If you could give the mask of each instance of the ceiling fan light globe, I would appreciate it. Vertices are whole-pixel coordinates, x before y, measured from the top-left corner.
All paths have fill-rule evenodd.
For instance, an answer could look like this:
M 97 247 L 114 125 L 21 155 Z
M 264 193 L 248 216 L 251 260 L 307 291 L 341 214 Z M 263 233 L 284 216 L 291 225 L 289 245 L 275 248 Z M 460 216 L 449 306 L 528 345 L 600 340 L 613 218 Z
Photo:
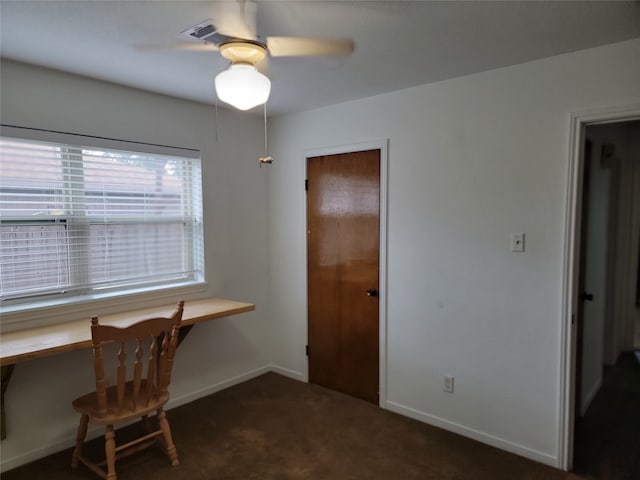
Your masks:
M 215 79 L 215 86 L 217 95 L 220 100 L 240 110 L 248 110 L 262 104 L 266 103 L 269 97 L 271 86 L 270 80 L 264 75 L 259 72 L 253 65 L 247 64 L 232 64 L 228 69 L 218 74 Z

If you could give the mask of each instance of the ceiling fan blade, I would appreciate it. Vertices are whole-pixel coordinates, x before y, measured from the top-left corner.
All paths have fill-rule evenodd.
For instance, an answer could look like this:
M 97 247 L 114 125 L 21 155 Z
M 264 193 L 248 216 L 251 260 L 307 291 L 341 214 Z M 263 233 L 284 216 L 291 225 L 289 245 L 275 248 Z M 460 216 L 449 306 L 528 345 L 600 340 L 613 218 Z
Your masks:
M 218 46 L 212 43 L 188 43 L 176 43 L 161 45 L 163 44 L 139 44 L 135 45 L 135 48 L 142 51 L 194 51 L 203 52 L 209 51 L 211 52 L 218 51 Z
M 212 17 L 217 32 L 223 35 L 237 39 L 256 40 L 257 38 L 256 20 L 257 16 L 257 6 L 255 2 L 244 0 L 238 0 L 233 2 L 217 2 Z
M 275 57 L 298 56 L 322 56 L 347 55 L 353 52 L 354 48 L 354 43 L 352 39 L 324 38 L 300 37 L 291 37 L 278 36 L 267 38 L 267 46 L 271 55 Z

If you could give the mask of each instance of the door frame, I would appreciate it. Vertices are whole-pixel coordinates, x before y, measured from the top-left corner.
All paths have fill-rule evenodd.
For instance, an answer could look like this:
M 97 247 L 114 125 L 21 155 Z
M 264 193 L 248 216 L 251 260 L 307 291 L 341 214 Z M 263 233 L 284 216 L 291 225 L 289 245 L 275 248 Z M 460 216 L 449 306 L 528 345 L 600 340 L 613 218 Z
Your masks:
M 640 119 L 640 104 L 624 105 L 571 113 L 569 117 L 569 156 L 566 193 L 563 262 L 560 345 L 560 365 L 558 445 L 557 467 L 569 471 L 573 466 L 574 420 L 575 409 L 580 407 L 575 405 L 576 356 L 577 348 L 577 324 L 575 320 L 577 313 L 579 298 L 578 284 L 580 257 L 580 239 L 582 199 L 584 168 L 584 158 L 585 130 L 587 125 L 628 121 Z
M 307 159 L 313 157 L 342 154 L 370 150 L 380 150 L 380 191 L 379 228 L 380 232 L 379 263 L 379 386 L 379 406 L 384 408 L 386 404 L 386 389 L 387 383 L 386 379 L 387 361 L 386 351 L 387 325 L 386 319 L 387 305 L 387 206 L 388 194 L 387 190 L 388 182 L 388 139 L 376 139 L 357 143 L 304 149 L 304 179 L 307 180 Z M 308 223 L 307 214 L 307 197 L 305 193 L 303 206 L 304 218 L 303 242 L 304 248 L 304 259 L 308 258 L 306 232 Z M 304 325 L 304 336 L 308 340 L 308 298 L 305 292 L 305 305 L 307 313 L 307 320 Z M 309 382 L 309 360 L 307 355 L 305 361 L 304 381 Z M 305 284 L 308 280 L 308 271 L 305 263 Z

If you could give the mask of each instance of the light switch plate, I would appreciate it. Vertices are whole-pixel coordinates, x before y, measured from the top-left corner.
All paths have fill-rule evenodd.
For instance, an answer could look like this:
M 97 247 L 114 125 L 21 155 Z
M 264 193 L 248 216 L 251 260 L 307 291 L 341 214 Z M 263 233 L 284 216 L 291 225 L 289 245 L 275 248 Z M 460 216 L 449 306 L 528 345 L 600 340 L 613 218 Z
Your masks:
M 511 252 L 524 252 L 525 248 L 525 233 L 511 233 Z
M 451 375 L 444 375 L 443 381 L 444 379 L 443 391 L 447 393 L 453 393 L 454 391 L 454 377 Z

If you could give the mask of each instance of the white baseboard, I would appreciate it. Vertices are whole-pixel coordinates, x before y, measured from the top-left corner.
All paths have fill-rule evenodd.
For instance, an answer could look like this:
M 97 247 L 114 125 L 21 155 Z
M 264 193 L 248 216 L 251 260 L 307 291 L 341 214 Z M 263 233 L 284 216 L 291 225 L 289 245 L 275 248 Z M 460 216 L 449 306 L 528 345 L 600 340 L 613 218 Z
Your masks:
M 25 464 L 72 447 L 75 445 L 75 429 L 78 425 L 74 425 L 74 434 L 63 440 L 51 442 L 44 446 L 7 459 L 3 457 L 0 463 L 0 473 L 13 469 Z M 86 439 L 89 440 L 104 435 L 104 428 L 100 427 L 90 427 L 87 433 Z M 69 469 L 70 463 L 71 457 L 69 457 Z
M 275 365 L 270 365 L 272 373 L 273 372 L 284 376 L 298 381 L 305 382 L 304 374 L 300 372 L 286 368 Z
M 557 467 L 557 457 L 553 455 L 538 451 L 503 439 L 444 419 L 424 412 L 413 409 L 391 401 L 387 401 L 384 408 L 401 415 L 409 417 L 422 422 L 472 439 L 492 446 L 548 465 L 553 467 Z
M 11 458 L 2 458 L 2 462 L 0 462 L 0 473 L 8 471 L 30 462 L 33 462 L 39 459 L 62 451 L 72 447 L 76 444 L 76 430 L 79 425 L 75 422 L 71 428 L 73 429 L 69 436 L 63 440 L 55 441 L 49 443 L 41 447 L 33 449 Z M 89 440 L 104 435 L 104 427 L 91 426 L 87 431 L 86 439 Z M 69 454 L 69 468 L 71 468 L 71 454 Z M 78 415 L 78 420 L 81 418 Z
M 269 372 L 271 371 L 270 365 L 266 365 L 234 377 L 230 378 L 194 392 L 175 398 L 170 399 L 167 405 L 167 410 L 177 407 L 225 389 L 244 382 Z

